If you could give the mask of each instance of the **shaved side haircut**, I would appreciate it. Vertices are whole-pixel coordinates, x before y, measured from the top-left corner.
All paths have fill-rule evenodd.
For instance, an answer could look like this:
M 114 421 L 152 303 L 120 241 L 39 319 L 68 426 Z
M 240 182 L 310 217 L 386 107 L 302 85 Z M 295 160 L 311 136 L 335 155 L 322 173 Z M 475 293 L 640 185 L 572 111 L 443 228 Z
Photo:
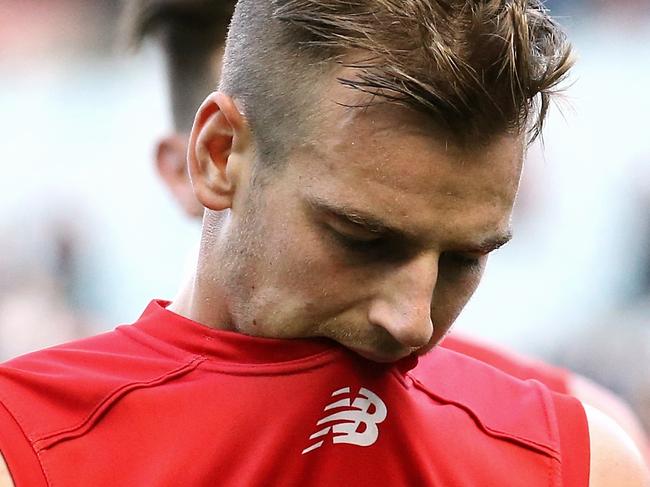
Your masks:
M 122 30 L 127 43 L 136 49 L 146 38 L 155 36 L 162 48 L 165 57 L 171 98 L 174 124 L 178 131 L 189 132 L 197 109 L 207 94 L 215 89 L 218 82 L 217 75 L 219 69 L 217 55 L 225 41 L 229 23 L 237 0 L 125 0 L 122 18 Z
M 280 164 L 288 149 L 300 143 L 317 124 L 319 100 L 324 81 L 342 67 L 352 68 L 353 75 L 337 79 L 343 85 L 368 95 L 360 105 L 385 102 L 402 104 L 428 115 L 441 136 L 462 147 L 474 147 L 504 133 L 525 134 L 530 142 L 539 135 L 552 97 L 572 66 L 571 46 L 540 0 L 240 0 L 233 16 L 225 53 L 221 89 L 238 101 L 250 124 L 263 165 Z

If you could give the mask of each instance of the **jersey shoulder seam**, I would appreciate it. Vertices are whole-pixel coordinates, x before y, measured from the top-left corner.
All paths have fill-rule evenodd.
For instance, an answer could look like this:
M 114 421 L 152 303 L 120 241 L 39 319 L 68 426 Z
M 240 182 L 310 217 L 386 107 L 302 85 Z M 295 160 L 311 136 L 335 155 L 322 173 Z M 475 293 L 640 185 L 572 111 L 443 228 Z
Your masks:
M 66 441 L 81 436 L 90 430 L 101 418 L 106 412 L 128 394 L 136 390 L 154 387 L 167 383 L 184 376 L 193 371 L 202 363 L 207 359 L 202 356 L 194 356 L 189 360 L 176 368 L 159 375 L 151 379 L 139 381 L 133 381 L 122 385 L 109 392 L 93 409 L 90 413 L 79 422 L 73 426 L 65 428 L 45 434 L 33 440 L 34 449 L 38 453 L 46 449 L 50 448 L 63 441 Z

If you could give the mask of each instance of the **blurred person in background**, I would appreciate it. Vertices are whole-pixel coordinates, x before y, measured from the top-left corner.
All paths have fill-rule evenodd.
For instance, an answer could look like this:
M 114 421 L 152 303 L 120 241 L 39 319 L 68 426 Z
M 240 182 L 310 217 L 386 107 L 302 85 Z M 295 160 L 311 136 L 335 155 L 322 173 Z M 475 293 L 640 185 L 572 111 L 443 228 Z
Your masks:
M 595 377 L 602 383 L 628 400 L 638 413 L 644 427 L 650 430 L 650 296 L 649 294 L 628 307 L 612 313 L 589 328 L 588 332 L 575 333 L 569 343 L 559 345 L 556 354 L 557 360 L 591 377 Z M 612 330 L 616 330 L 616 340 L 611 339 Z
M 68 211 L 59 211 L 57 217 L 51 217 L 53 212 L 37 217 L 33 211 L 30 218 L 11 225 L 6 222 L 0 232 L 0 306 L 0 359 L 3 360 L 87 335 L 91 319 L 79 302 L 78 296 L 79 276 L 79 254 L 83 241 L 83 230 L 79 220 L 73 221 Z
M 646 430 L 650 430 L 650 216 L 650 154 L 640 158 L 637 165 L 634 179 L 630 181 L 630 197 L 637 199 L 640 216 L 645 224 L 638 238 L 640 245 L 637 270 L 640 277 L 638 291 L 630 302 L 596 322 L 588 329 L 573 334 L 572 340 L 559 346 L 555 356 L 558 361 L 595 378 L 628 400 L 638 413 Z M 612 330 L 616 330 L 616 338 L 611 340 Z
M 592 474 L 589 485 L 595 486 L 598 485 L 615 485 L 619 486 L 630 485 L 642 485 L 640 479 L 642 475 L 640 468 L 631 459 L 626 452 L 627 448 L 622 440 L 617 435 L 619 434 L 616 429 L 612 425 L 608 425 L 605 419 L 587 408 L 591 433 L 590 437 L 592 446 L 591 453 L 592 454 L 591 461 Z M 207 157 L 212 157 L 211 150 L 225 150 L 228 154 L 228 162 L 225 163 L 230 165 L 230 160 L 233 159 L 238 158 L 242 149 L 238 142 L 246 144 L 245 140 L 250 140 L 245 131 L 248 130 L 245 122 L 241 123 L 237 122 L 237 117 L 243 115 L 236 110 L 227 96 L 216 95 L 208 98 L 197 115 L 197 122 L 194 129 L 194 142 L 196 145 L 197 136 L 201 141 L 205 137 L 205 143 L 208 150 Z M 469 367 L 470 370 L 477 370 L 481 371 L 480 374 L 486 374 L 491 375 L 489 382 L 491 385 L 495 385 L 499 383 L 508 384 L 508 387 L 513 387 L 515 388 L 524 387 L 522 383 L 509 382 L 510 379 L 505 376 L 500 375 L 489 369 L 485 369 L 478 366 L 477 363 L 463 359 L 455 365 L 461 365 L 461 368 L 465 367 Z M 37 447 L 41 451 L 44 456 L 47 453 L 42 450 L 48 450 L 57 449 L 60 443 L 64 443 L 63 450 L 67 448 L 73 439 L 78 439 L 76 430 L 71 436 L 66 436 L 65 434 L 61 437 L 57 437 L 55 438 L 49 435 L 43 436 L 39 438 L 37 437 L 35 441 L 43 443 Z M 158 309 L 154 306 L 149 313 L 149 318 L 143 317 L 142 325 L 139 330 L 140 332 L 144 332 L 144 335 L 154 333 L 153 328 L 151 328 L 144 322 L 151 318 L 152 318 L 150 325 L 160 325 L 159 321 L 166 319 L 171 321 L 173 317 Z M 522 481 L 527 485 L 533 485 L 532 482 L 541 482 L 547 480 L 546 476 L 548 472 L 544 475 L 538 476 L 531 471 L 527 471 L 526 469 L 523 469 L 518 472 L 522 476 L 529 475 L 530 481 Z M 225 118 L 221 120 L 232 125 L 225 132 L 221 132 L 224 127 L 213 126 L 215 120 L 210 117 L 216 113 L 222 113 Z M 441 371 L 439 367 L 434 367 L 427 371 L 433 374 L 431 375 L 425 375 L 418 378 L 428 384 L 431 379 L 435 381 L 433 376 L 435 373 L 439 374 L 445 371 L 444 366 Z M 539 424 L 535 422 L 536 419 L 541 421 L 543 417 L 542 413 L 536 416 L 534 408 L 526 408 L 525 412 L 531 416 L 527 419 L 534 425 Z M 574 445 L 574 448 L 564 448 L 554 451 L 555 454 L 561 454 L 562 458 L 565 459 L 571 455 L 570 450 L 582 450 L 582 446 L 578 446 Z M 503 477 L 499 484 L 504 486 L 506 481 L 511 480 L 512 470 L 505 469 L 499 474 Z M 505 433 L 506 437 L 510 437 L 510 441 L 514 441 L 515 437 L 511 435 L 515 432 L 511 429 L 515 425 L 511 424 L 506 424 L 506 432 L 500 431 L 501 436 Z M 494 396 L 494 392 L 488 386 L 488 389 L 482 392 L 492 396 L 486 404 L 493 400 L 499 401 L 505 399 L 502 397 L 498 397 Z M 181 325 L 187 327 L 188 321 L 181 321 L 179 317 L 173 319 L 176 321 L 175 326 L 179 328 L 176 331 L 180 333 L 181 329 Z M 228 177 L 233 178 L 239 178 L 236 168 L 232 168 L 233 172 L 229 169 L 226 170 L 224 174 L 228 174 Z M 373 405 L 382 404 L 368 391 L 363 393 L 369 395 L 365 396 L 370 400 Z M 586 437 L 585 438 L 584 431 L 573 436 L 572 441 L 584 441 Z M 3 452 L 9 452 L 10 456 L 8 457 L 11 463 L 16 460 L 11 448 L 7 447 L 3 448 Z M 558 404 L 563 403 L 566 408 L 569 403 L 564 403 L 565 400 L 558 396 L 551 395 L 552 401 L 558 401 Z M 100 349 L 105 348 L 106 344 L 102 345 L 102 340 L 109 338 L 110 337 L 103 337 L 95 341 L 95 345 L 99 346 Z M 92 353 L 94 350 L 94 346 L 90 341 L 86 345 L 86 352 Z M 319 477 L 322 477 L 326 475 L 333 475 L 332 480 L 336 475 L 336 473 L 332 473 L 324 470 Z M 252 19 L 256 17 L 252 16 L 247 18 L 244 14 L 240 20 L 240 28 L 244 28 L 242 23 L 244 19 Z M 437 339 L 440 339 L 445 330 L 444 331 L 444 326 L 442 330 L 436 330 L 436 335 Z M 206 180 L 199 183 L 205 183 L 209 186 L 211 185 L 210 176 L 206 174 Z M 477 387 L 481 384 L 476 381 L 477 377 L 473 377 L 472 387 Z M 162 475 L 162 465 L 157 465 L 158 470 L 152 470 L 149 472 L 158 472 Z M 230 139 L 229 146 L 223 149 L 221 148 L 226 139 Z M 531 441 L 529 442 L 523 441 L 529 446 L 527 447 L 535 449 L 531 436 Z M 462 381 L 455 384 L 458 389 L 467 384 Z M 174 302 L 174 308 L 179 305 L 182 309 L 183 301 Z M 507 455 L 504 451 L 500 456 L 500 460 L 502 463 Z M 184 463 L 186 476 L 189 473 L 188 462 Z M 355 474 L 358 473 L 359 464 L 353 464 Z M 485 420 L 487 418 L 481 413 L 479 413 L 479 421 Z M 481 468 L 487 468 L 487 465 L 483 465 L 477 457 L 477 464 L 481 465 Z M 463 464 L 465 469 L 473 465 L 472 462 Z M 449 357 L 453 357 L 452 362 L 458 360 L 457 355 L 449 355 Z M 146 346 L 151 347 L 153 343 L 151 340 L 144 340 L 148 342 Z M 160 414 L 155 419 L 159 429 Z M 522 480 L 521 478 L 517 478 L 515 482 L 518 486 Z M 201 338 L 211 338 L 224 339 L 224 337 L 208 337 L 204 336 Z M 185 302 L 191 302 L 196 306 L 197 302 L 193 299 Z M 256 327 L 259 325 L 253 320 L 251 325 Z M 61 347 L 60 351 L 64 354 L 66 353 L 66 349 Z M 219 211 L 214 209 L 213 205 L 208 204 L 212 211 Z M 339 336 L 338 341 L 345 341 L 343 336 Z M 148 461 L 153 461 L 155 459 L 147 455 Z M 391 485 L 395 485 L 395 479 L 390 480 Z M 94 367 L 103 368 L 98 362 Z M 570 426 L 570 429 L 577 427 L 577 423 Z M 115 407 L 110 415 L 116 415 Z M 486 474 L 491 481 L 495 479 L 488 474 Z M 150 479 L 150 477 L 145 477 L 141 479 L 145 481 Z M 438 351 L 438 356 L 447 356 Z M 95 426 L 94 430 L 101 429 L 101 426 Z M 453 434 L 458 435 L 459 431 L 455 429 Z M 139 342 L 143 337 L 142 335 L 135 341 Z M 520 465 L 520 462 L 516 462 L 511 466 Z M 512 413 L 518 409 L 516 407 L 510 411 Z M 311 449 L 305 449 L 302 454 L 309 453 L 306 451 Z M 203 157 L 207 155 L 204 153 L 197 157 Z M 454 368 L 455 372 L 460 372 L 460 369 Z M 553 448 L 550 444 L 547 443 L 546 447 Z M 111 474 L 115 475 L 117 473 L 114 469 Z M 175 456 L 181 453 L 177 449 Z M 145 440 L 140 434 L 140 441 Z M 265 453 L 266 454 L 272 453 L 268 449 Z M 199 461 L 195 454 L 194 456 L 195 461 Z M 355 191 L 359 191 L 358 187 L 355 185 Z M 575 483 L 574 485 L 583 485 L 583 483 Z M 561 441 L 564 443 L 567 439 L 566 437 Z M 132 475 L 138 473 L 136 472 L 130 471 Z M 383 473 L 381 473 L 382 478 L 386 480 Z M 75 347 L 76 352 L 82 351 Z M 130 333 L 125 328 L 124 333 Z M 105 417 L 103 412 L 99 414 L 103 417 Z M 217 116 L 217 120 L 222 117 L 221 115 Z M 261 280 L 260 284 L 264 284 L 264 280 Z M 385 324 L 381 326 L 390 326 L 390 324 Z M 266 347 L 270 347 L 270 343 L 267 343 Z M 78 471 L 75 471 L 75 475 L 78 476 Z M 235 205 L 233 205 L 233 213 L 235 210 Z M 206 347 L 205 342 L 204 342 L 202 347 Z M 206 229 L 206 233 L 210 233 L 210 231 Z M 533 383 L 527 386 L 533 387 Z M 492 413 L 497 412 L 493 408 Z M 419 429 L 418 434 L 423 433 Z M 53 351 L 55 355 L 59 352 Z M 43 359 L 47 357 L 42 354 Z M 86 434 L 81 431 L 82 436 Z M 233 59 L 240 59 L 238 56 Z M 198 176 L 203 176 L 200 172 Z M 440 423 L 436 427 L 442 426 Z M 68 455 L 73 452 L 68 451 Z M 167 470 L 169 474 L 172 470 Z M 365 474 L 370 475 L 370 471 Z M 583 482 L 585 478 L 581 476 Z M 531 465 L 528 467 L 536 468 Z M 431 298 L 429 295 L 428 297 L 429 301 Z M 208 302 L 209 306 L 214 306 L 209 303 Z M 365 422 L 363 423 L 367 425 L 369 423 Z M 245 146 L 243 151 L 246 152 Z M 281 475 L 278 471 L 276 474 Z M 203 196 L 207 196 L 204 192 Z M 216 250 L 220 250 L 219 246 Z M 224 265 L 228 261 L 224 261 Z M 144 331 L 146 327 L 148 331 Z M 157 339 L 161 339 L 160 335 Z M 169 336 L 165 339 L 165 340 L 169 339 Z M 122 352 L 126 352 L 125 348 Z M 96 357 L 94 358 L 98 359 L 101 357 Z M 451 372 L 451 370 L 447 370 L 447 372 Z M 459 381 L 457 377 L 455 381 Z M 169 386 L 166 390 L 170 390 Z M 557 413 L 561 413 L 558 409 Z M 144 416 L 141 420 L 145 420 Z M 487 423 L 491 423 L 489 419 Z M 575 429 L 573 433 L 577 433 Z M 13 452 L 17 451 L 13 448 Z M 204 206 L 207 203 L 203 202 Z M 198 272 L 201 272 L 200 267 Z M 78 468 L 80 466 L 77 462 Z M 414 443 L 410 446 L 413 447 Z M 379 409 L 383 410 L 383 407 Z M 72 448 L 75 448 L 73 444 Z M 427 308 L 427 313 L 429 312 Z M 136 426 L 141 427 L 141 425 Z
M 53 126 L 44 114 L 49 110 L 41 100 L 56 97 L 49 83 L 57 70 L 57 63 L 66 63 L 66 69 L 72 70 L 71 61 L 86 56 L 93 57 L 109 48 L 115 33 L 105 19 L 116 15 L 116 4 L 112 2 L 88 2 L 80 0 L 49 2 L 27 0 L 23 2 L 0 1 L 0 81 L 4 82 L 0 90 L 2 149 L 10 148 L 0 155 L 3 177 L 0 183 L 0 194 L 3 198 L 0 207 L 0 361 L 36 350 L 86 336 L 98 330 L 98 320 L 91 303 L 93 291 L 88 289 L 88 275 L 94 271 L 89 249 L 96 219 L 82 195 L 56 187 L 55 177 L 66 175 L 76 156 L 67 148 L 65 163 L 61 164 L 52 148 Z M 27 82 L 17 82 L 23 69 L 31 75 L 37 71 L 37 88 L 30 93 L 29 100 L 21 99 L 16 86 Z M 38 121 L 41 127 L 37 142 L 29 135 L 18 140 L 7 128 L 34 126 L 33 113 L 38 113 Z M 16 178 L 29 164 L 29 157 L 37 161 L 32 174 Z M 72 147 L 73 139 L 67 133 L 65 138 Z M 12 153 L 12 143 L 17 147 L 17 153 Z M 75 92 L 76 98 L 84 94 Z M 66 120 L 59 116 L 56 121 Z M 12 201 L 13 192 L 17 201 Z
M 200 218 L 203 214 L 203 208 L 194 195 L 190 181 L 186 162 L 188 138 L 196 110 L 208 94 L 213 91 L 219 80 L 221 61 L 229 21 L 237 0 L 210 1 L 206 0 L 137 0 L 125 2 L 121 25 L 127 43 L 135 47 L 147 35 L 155 36 L 163 49 L 174 132 L 160 139 L 155 149 L 156 170 L 175 200 L 190 218 Z
M 174 132 L 159 141 L 155 151 L 155 166 L 160 177 L 173 197 L 188 217 L 198 219 L 203 216 L 203 208 L 195 197 L 187 168 L 187 146 L 193 119 L 190 117 L 203 99 L 218 85 L 226 31 L 236 2 L 215 2 L 207 0 L 138 0 L 127 3 L 122 18 L 124 31 L 128 44 L 137 47 L 148 37 L 155 39 L 161 48 L 165 62 L 174 127 Z M 628 432 L 650 461 L 650 451 L 646 435 L 637 418 L 626 403 L 614 394 L 585 377 L 462 334 L 453 332 L 441 342 L 441 346 L 476 358 L 521 379 L 537 379 L 556 392 L 570 394 L 610 415 Z M 206 31 L 224 34 L 206 37 Z M 214 26 L 214 30 L 205 29 L 206 24 Z M 177 300 L 188 293 L 181 292 Z

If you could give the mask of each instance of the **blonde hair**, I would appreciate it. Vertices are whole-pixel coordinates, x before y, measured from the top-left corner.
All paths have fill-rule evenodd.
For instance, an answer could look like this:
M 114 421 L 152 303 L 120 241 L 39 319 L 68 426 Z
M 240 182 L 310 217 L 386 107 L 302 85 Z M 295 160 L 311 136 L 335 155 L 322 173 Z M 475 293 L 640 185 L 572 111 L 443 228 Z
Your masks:
M 539 0 L 240 0 L 234 14 L 226 50 L 222 88 L 240 100 L 264 150 L 271 155 L 273 145 L 282 144 L 283 139 L 274 136 L 282 126 L 294 132 L 309 109 L 306 103 L 325 65 L 341 64 L 353 68 L 355 76 L 338 80 L 349 88 L 374 95 L 373 99 L 404 104 L 428 114 L 437 127 L 459 144 L 476 143 L 505 132 L 528 133 L 530 141 L 541 133 L 551 98 L 573 64 L 570 43 Z M 345 65 L 346 53 L 364 52 L 363 61 Z

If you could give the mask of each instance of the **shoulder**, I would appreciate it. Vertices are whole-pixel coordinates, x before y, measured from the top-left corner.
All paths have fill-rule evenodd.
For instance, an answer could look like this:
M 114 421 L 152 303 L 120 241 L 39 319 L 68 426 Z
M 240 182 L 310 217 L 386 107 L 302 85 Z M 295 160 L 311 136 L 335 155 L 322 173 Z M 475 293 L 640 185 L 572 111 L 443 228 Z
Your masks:
M 480 430 L 498 439 L 503 439 L 554 458 L 560 462 L 561 456 L 560 440 L 558 436 L 556 403 L 554 393 L 537 381 L 523 381 L 481 361 L 454 351 L 439 347 L 419 359 L 417 366 L 409 372 L 409 376 L 432 397 L 468 412 L 474 419 Z M 574 400 L 577 406 L 569 405 L 569 412 L 572 416 L 574 408 L 580 409 L 584 426 L 583 433 L 584 439 L 582 443 L 586 449 L 588 440 L 584 415 L 578 402 Z M 562 418 L 569 415 L 560 410 Z
M 25 355 L 0 365 L 0 436 L 15 423 L 33 442 L 38 442 L 38 447 L 43 447 L 59 438 L 53 432 L 72 431 L 86 425 L 88 420 L 98 421 L 107 408 L 111 407 L 132 391 L 144 388 L 151 388 L 183 376 L 192 371 L 201 363 L 201 358 L 192 354 L 171 350 L 155 343 L 152 337 L 141 333 L 131 326 L 123 326 L 114 331 Z
M 535 379 L 541 382 L 555 392 L 572 395 L 584 403 L 592 405 L 615 420 L 635 442 L 644 455 L 650 459 L 650 446 L 638 418 L 626 403 L 612 392 L 582 376 L 561 368 L 550 365 L 539 360 L 527 357 L 493 344 L 489 344 L 462 334 L 454 333 L 443 340 L 442 346 L 486 363 L 522 380 Z
M 532 379 L 538 380 L 554 391 L 565 394 L 569 392 L 569 379 L 571 375 L 569 371 L 523 355 L 495 344 L 489 343 L 457 333 L 453 333 L 445 338 L 441 346 L 474 358 L 499 369 L 513 376 L 523 380 Z
M 112 389 L 121 384 L 155 375 L 161 369 L 173 367 L 172 363 L 177 363 L 174 357 L 166 357 L 145 341 L 147 337 L 140 337 L 128 326 L 118 330 L 31 353 L 11 360 L 0 365 L 0 402 L 10 401 L 11 397 L 24 396 L 22 403 L 42 404 L 53 397 L 54 391 L 96 391 L 103 388 Z
M 0 452 L 0 487 L 15 487 L 3 457 Z
M 590 487 L 650 487 L 650 474 L 633 442 L 613 420 L 595 408 L 584 405 L 589 427 L 591 456 L 590 465 Z
M 91 386 L 104 382 L 119 383 L 143 379 L 193 359 L 196 355 L 184 352 L 159 342 L 154 338 L 142 332 L 134 325 L 124 325 L 113 331 L 34 352 L 11 360 L 0 365 L 0 384 L 4 390 L 16 393 L 23 387 L 33 389 L 46 384 L 63 388 L 86 385 Z M 52 392 L 47 390 L 41 392 Z
M 101 391 L 113 391 L 125 384 L 148 381 L 169 373 L 198 358 L 195 354 L 184 352 L 157 342 L 154 338 L 141 332 L 132 325 L 120 327 L 113 331 L 28 354 L 11 360 L 0 365 L 0 402 L 6 403 L 9 397 L 23 396 L 23 404 L 30 401 L 42 405 L 60 393 L 72 397 L 71 393 L 75 391 L 94 396 L 101 395 Z
M 569 393 L 573 395 L 584 403 L 594 407 L 603 412 L 617 423 L 630 437 L 646 458 L 650 459 L 650 447 L 648 440 L 639 420 L 630 407 L 619 397 L 610 391 L 588 379 L 576 374 L 570 376 L 569 385 Z

